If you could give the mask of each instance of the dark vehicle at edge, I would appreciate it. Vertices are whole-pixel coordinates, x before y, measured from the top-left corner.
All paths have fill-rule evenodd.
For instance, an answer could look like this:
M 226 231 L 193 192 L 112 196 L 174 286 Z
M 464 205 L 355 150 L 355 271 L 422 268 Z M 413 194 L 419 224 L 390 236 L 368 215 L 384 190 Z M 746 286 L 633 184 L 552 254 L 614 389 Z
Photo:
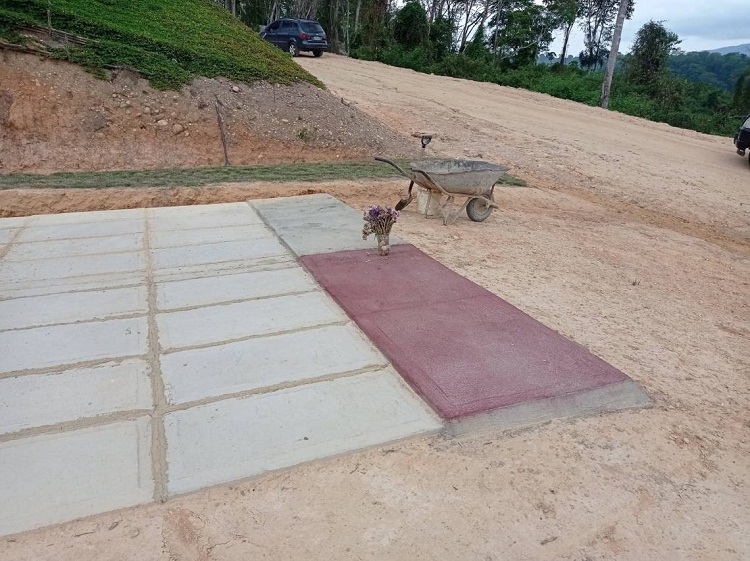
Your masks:
M 261 31 L 261 38 L 289 53 L 293 56 L 297 56 L 304 51 L 311 52 L 319 58 L 328 47 L 326 35 L 321 25 L 313 20 L 284 18 L 274 22 Z
M 740 129 L 734 138 L 734 142 L 738 154 L 744 157 L 747 149 L 750 148 L 750 114 L 745 119 L 744 123 L 741 125 Z

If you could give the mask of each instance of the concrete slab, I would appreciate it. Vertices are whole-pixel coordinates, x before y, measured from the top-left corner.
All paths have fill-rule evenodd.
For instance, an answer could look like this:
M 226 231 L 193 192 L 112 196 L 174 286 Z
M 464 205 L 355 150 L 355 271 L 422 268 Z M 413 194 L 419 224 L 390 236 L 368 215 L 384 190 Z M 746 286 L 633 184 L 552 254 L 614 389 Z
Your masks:
M 346 321 L 346 317 L 325 294 L 318 292 L 279 297 L 206 307 L 183 311 L 162 313 L 157 315 L 157 321 L 162 349 L 169 350 L 194 346 L 203 346 L 253 336 L 266 335 Z
M 0 246 L 6 245 L 13 237 L 16 231 L 16 228 L 8 228 L 6 229 L 0 229 Z
M 438 429 L 440 424 L 409 391 L 400 384 L 395 373 L 386 370 L 302 386 L 241 399 L 233 399 L 169 413 L 164 417 L 168 448 L 169 481 L 168 488 L 170 494 L 184 493 L 207 486 L 230 481 L 313 460 Z
M 151 430 L 148 418 L 135 420 L 58 434 L 52 434 L 0 443 L 0 475 L 3 507 L 0 511 L 0 534 L 13 533 L 92 514 L 149 502 L 153 497 L 153 481 L 151 475 L 150 440 Z
M 166 310 L 199 306 L 242 300 L 252 299 L 318 290 L 318 287 L 314 280 L 299 267 L 289 267 L 275 270 L 247 272 L 161 283 L 157 284 L 157 304 L 160 310 Z
M 274 238 L 273 234 L 262 224 L 245 225 L 192 230 L 177 230 L 155 231 L 151 233 L 151 248 L 181 247 L 186 246 L 212 244 L 232 241 L 247 240 L 253 240 L 265 238 Z
M 208 264 L 201 264 L 162 269 L 154 269 L 151 274 L 156 282 L 161 283 L 190 279 L 203 278 L 212 276 L 217 277 L 225 275 L 276 269 L 295 266 L 296 262 L 293 256 L 288 253 L 247 260 L 235 261 L 227 261 Z
M 289 247 L 298 256 L 333 252 L 345 250 L 374 248 L 375 243 L 371 237 L 368 241 L 363 241 L 361 233 L 363 225 L 362 212 L 355 210 L 329 195 L 318 194 L 312 195 L 254 201 L 250 203 L 264 221 Z M 392 246 L 403 242 L 395 235 L 390 238 Z
M 63 323 L 69 323 L 135 314 L 145 314 L 148 310 L 148 292 L 145 285 L 107 290 L 66 293 L 5 300 L 0 300 L 0 331 Z
M 56 367 L 89 361 L 123 357 L 132 357 L 146 354 L 148 327 L 146 317 L 69 324 L 0 332 L 0 374 L 24 370 Z
M 128 274 L 137 271 L 146 271 L 146 260 L 143 252 L 128 252 L 126 253 L 65 257 L 27 261 L 3 261 L 0 265 L 0 285 L 18 283 L 32 283 L 36 281 L 41 281 L 54 286 L 58 280 L 91 276 Z
M 224 217 L 231 215 L 244 215 L 249 213 L 250 216 L 255 216 L 246 202 L 237 202 L 233 203 L 224 203 L 197 205 L 188 205 L 150 208 L 146 210 L 150 218 L 158 219 L 159 223 L 163 220 L 175 218 L 184 219 L 188 219 L 194 217 L 217 216 Z
M 107 222 L 123 220 L 135 220 L 142 221 L 145 217 L 145 210 L 141 208 L 136 209 L 128 209 L 66 213 L 38 215 L 29 218 L 27 225 L 31 227 L 64 225 L 69 224 L 87 224 L 99 222 Z
M 89 276 L 54 279 L 39 278 L 35 280 L 26 280 L 22 282 L 0 282 L 0 293 L 3 298 L 21 298 L 57 294 L 76 291 L 93 291 L 140 285 L 146 283 L 146 270 L 141 270 L 117 272 Z M 3 268 L 0 263 L 0 275 Z
M 27 242 L 85 238 L 105 236 L 114 236 L 134 234 L 143 232 L 145 228 L 145 220 L 113 220 L 82 223 L 73 222 L 66 224 L 32 226 L 25 229 L 18 238 L 18 242 Z
M 0 218 L 0 230 L 11 229 L 15 229 L 21 227 L 29 221 L 29 217 L 11 217 L 7 218 Z
M 79 239 L 52 240 L 41 242 L 17 243 L 6 255 L 5 260 L 28 260 L 56 258 L 101 254 L 139 251 L 144 247 L 142 234 L 132 234 L 120 236 L 107 236 Z
M 0 435 L 38 427 L 73 421 L 117 412 L 152 409 L 152 397 L 149 365 L 143 360 L 133 359 L 118 364 L 110 363 L 91 368 L 69 370 L 54 374 L 29 375 L 0 379 Z
M 366 251 L 354 251 L 303 257 L 303 262 L 321 284 L 379 347 L 408 381 L 447 419 L 457 419 L 509 406 L 580 393 L 629 380 L 625 374 L 496 296 L 450 270 L 411 245 L 392 248 L 390 257 L 382 258 Z M 631 406 L 642 406 L 647 397 L 641 390 L 631 394 Z
M 263 225 L 258 217 L 246 203 L 231 203 L 229 204 L 204 205 L 193 207 L 175 207 L 152 209 L 146 210 L 152 232 L 162 232 L 174 230 L 198 230 L 236 226 Z
M 370 344 L 354 326 L 350 324 L 345 326 L 333 326 L 276 336 L 265 337 L 205 348 L 172 353 L 161 357 L 161 368 L 168 402 L 173 404 L 194 401 L 205 398 L 265 388 L 378 366 L 384 367 L 387 362 Z
M 233 261 L 247 261 L 266 257 L 286 255 L 287 251 L 278 240 L 270 237 L 266 239 L 244 240 L 202 245 L 190 245 L 179 247 L 156 249 L 152 250 L 153 265 L 157 269 L 165 269 L 201 265 L 212 265 L 217 263 Z

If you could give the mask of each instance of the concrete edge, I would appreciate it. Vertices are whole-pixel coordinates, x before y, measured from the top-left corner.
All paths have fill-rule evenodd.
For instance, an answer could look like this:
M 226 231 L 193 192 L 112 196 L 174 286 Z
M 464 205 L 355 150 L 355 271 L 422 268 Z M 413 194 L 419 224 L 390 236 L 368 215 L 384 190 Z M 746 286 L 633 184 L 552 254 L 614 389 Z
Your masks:
M 629 379 L 591 390 L 502 408 L 454 420 L 447 420 L 442 434 L 448 438 L 476 434 L 493 430 L 502 431 L 525 428 L 542 424 L 547 421 L 592 416 L 602 413 L 633 409 L 647 408 L 653 405 L 653 401 L 635 380 Z

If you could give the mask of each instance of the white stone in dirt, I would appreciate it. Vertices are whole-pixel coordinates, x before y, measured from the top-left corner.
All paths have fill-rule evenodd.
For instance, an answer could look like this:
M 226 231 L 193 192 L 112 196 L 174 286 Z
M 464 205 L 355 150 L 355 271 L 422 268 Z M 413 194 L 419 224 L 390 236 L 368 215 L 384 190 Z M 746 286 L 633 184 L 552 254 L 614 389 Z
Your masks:
M 17 329 L 61 323 L 69 323 L 135 314 L 145 314 L 148 310 L 148 295 L 146 286 L 129 287 L 96 291 L 73 292 L 4 300 L 0 300 L 0 330 Z
M 172 133 L 176 135 L 184 131 L 185 130 L 184 127 L 180 124 L 174 124 L 172 127 Z
M 148 364 L 142 360 L 132 359 L 118 363 L 109 363 L 92 368 L 76 369 L 49 374 L 29 375 L 0 379 L 0 434 L 77 420 L 115 412 L 150 409 L 152 405 L 152 398 Z
M 144 355 L 147 351 L 148 326 L 146 317 L 79 323 L 0 332 L 0 372 L 11 372 L 29 369 L 56 367 L 89 361 Z
M 228 344 L 184 351 L 164 355 L 161 360 L 162 374 L 165 382 L 167 399 L 171 403 L 182 403 L 212 397 L 302 381 L 324 376 L 329 376 L 387 364 L 386 359 L 372 347 L 356 327 L 350 324 L 345 326 L 331 326 L 295 333 L 251 339 Z
M 0 443 L 0 479 L 3 483 L 0 513 L 0 535 L 10 534 L 93 514 L 145 503 L 152 501 L 154 485 L 151 473 L 150 443 L 151 431 L 149 418 L 123 422 L 70 432 L 32 437 Z
M 164 127 L 168 126 L 168 121 L 165 119 L 161 119 L 157 121 L 156 124 L 161 127 Z
M 169 282 L 157 283 L 157 306 L 161 310 L 199 306 L 242 300 L 275 296 L 317 290 L 318 286 L 312 278 L 299 267 L 289 267 L 281 269 L 268 271 L 246 272 Z
M 183 311 L 162 313 L 157 315 L 157 320 L 162 348 L 167 350 L 200 345 L 206 345 L 230 340 L 295 330 L 346 321 L 347 318 L 328 296 L 320 292 L 302 294 L 205 307 Z
M 324 382 L 320 382 L 240 399 L 230 399 L 167 414 L 165 420 L 169 474 L 168 490 L 170 494 L 179 494 L 210 485 L 227 482 L 321 458 L 438 429 L 440 425 L 434 417 L 398 379 L 397 374 L 389 369 Z

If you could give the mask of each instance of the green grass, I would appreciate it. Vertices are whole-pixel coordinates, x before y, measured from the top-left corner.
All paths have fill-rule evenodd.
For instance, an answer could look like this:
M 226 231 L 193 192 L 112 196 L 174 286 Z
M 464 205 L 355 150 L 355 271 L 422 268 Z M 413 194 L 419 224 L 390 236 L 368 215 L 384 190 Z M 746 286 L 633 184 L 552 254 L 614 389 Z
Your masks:
M 98 189 L 132 187 L 167 187 L 184 186 L 193 187 L 211 184 L 239 182 L 314 182 L 341 180 L 382 179 L 402 177 L 393 167 L 380 163 L 367 161 L 362 162 L 310 163 L 261 166 L 213 167 L 101 172 L 66 172 L 47 175 L 37 174 L 14 174 L 0 175 L 0 190 L 48 188 L 56 189 L 71 188 L 94 188 Z M 508 175 L 500 183 L 509 186 L 527 186 L 524 181 Z
M 296 64 L 290 56 L 261 39 L 259 35 L 210 0 L 49 0 L 52 28 L 90 39 L 85 45 L 51 50 L 52 56 L 71 61 L 92 69 L 126 66 L 144 75 L 154 87 L 161 89 L 176 89 L 197 76 L 213 77 L 220 76 L 249 83 L 261 80 L 277 83 L 308 82 L 324 87 L 319 81 Z M 47 0 L 4 0 L 0 12 L 0 37 L 13 42 L 19 42 L 18 32 L 30 24 L 47 27 Z

